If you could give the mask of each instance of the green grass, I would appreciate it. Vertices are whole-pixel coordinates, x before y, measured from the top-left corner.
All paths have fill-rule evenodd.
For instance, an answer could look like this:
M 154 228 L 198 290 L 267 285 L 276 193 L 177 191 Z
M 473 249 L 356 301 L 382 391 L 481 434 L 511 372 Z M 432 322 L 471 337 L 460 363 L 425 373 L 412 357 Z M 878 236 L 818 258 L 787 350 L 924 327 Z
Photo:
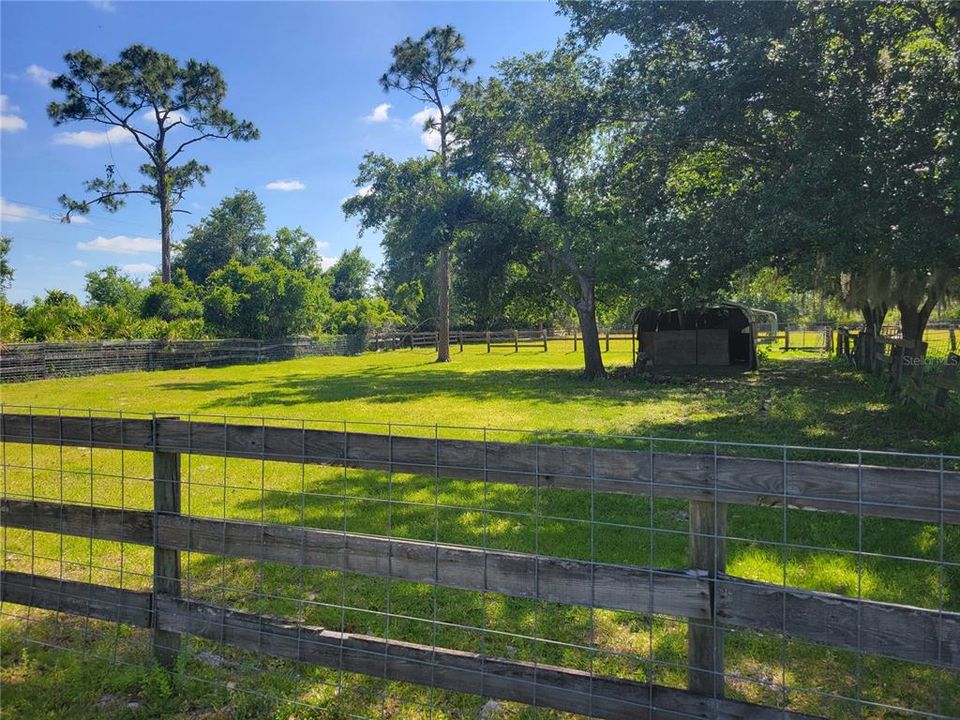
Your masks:
M 503 349 L 488 355 L 482 347 L 469 347 L 446 366 L 433 363 L 434 354 L 427 350 L 370 353 L 357 357 L 306 358 L 282 363 L 61 379 L 3 386 L 3 404 L 184 414 L 241 415 L 290 419 L 503 428 L 518 430 L 633 434 L 701 440 L 782 443 L 836 447 L 960 453 L 960 424 L 890 402 L 881 380 L 849 373 L 841 363 L 825 361 L 816 353 L 768 351 L 761 372 L 676 373 L 657 377 L 586 382 L 578 377 L 583 357 L 568 343 L 557 342 L 548 354 L 529 348 L 517 353 Z M 627 365 L 630 355 L 629 342 L 619 341 L 605 357 L 608 365 Z M 769 413 L 759 411 L 764 400 L 771 399 Z
M 891 403 L 882 383 L 811 354 L 771 352 L 759 373 L 684 374 L 586 383 L 577 376 L 581 356 L 562 346 L 548 353 L 469 350 L 449 365 L 436 365 L 428 351 L 369 354 L 352 358 L 312 358 L 273 364 L 80 378 L 2 386 L 3 403 L 147 412 L 303 418 L 308 427 L 326 427 L 322 421 L 395 423 L 394 432 L 419 433 L 401 423 L 460 427 L 438 430 L 443 436 L 484 437 L 477 427 L 518 428 L 525 432 L 485 431 L 488 439 L 556 438 L 560 431 L 640 434 L 709 441 L 768 442 L 954 453 L 960 449 L 960 425 Z M 682 502 L 536 489 L 374 472 L 197 457 L 184 464 L 184 508 L 192 514 L 293 524 L 619 563 L 678 568 L 686 566 L 686 505 Z M 149 667 L 146 633 L 6 605 L 1 644 L 4 718 L 148 718 L 476 717 L 483 702 L 479 698 L 283 663 L 193 639 L 178 674 L 168 676 Z M 427 643 L 435 638 L 438 645 L 579 668 L 627 678 L 683 687 L 686 625 L 674 618 L 564 606 L 351 575 L 193 554 L 184 557 L 185 591 L 194 597 L 338 629 Z M 960 611 L 960 573 L 935 561 L 960 562 L 960 531 L 917 523 L 854 518 L 831 514 L 731 506 L 728 570 L 738 576 L 855 596 Z M 728 695 L 776 705 L 786 696 L 792 709 L 838 717 L 858 717 L 856 703 L 816 693 L 816 688 L 877 703 L 960 716 L 960 679 L 928 667 L 839 651 L 746 631 L 730 631 L 727 642 Z M 3 458 L 5 494 L 141 509 L 152 507 L 149 454 L 6 445 Z M 6 568 L 138 589 L 149 589 L 152 553 L 148 548 L 7 529 L 2 540 Z M 503 703 L 501 717 L 559 717 L 554 713 Z M 628 362 L 630 346 L 620 342 L 607 357 L 611 364 Z M 194 656 L 204 650 L 231 664 L 214 668 Z M 26 641 L 25 637 L 79 651 L 68 655 Z M 897 717 L 878 706 L 865 708 L 863 717 Z

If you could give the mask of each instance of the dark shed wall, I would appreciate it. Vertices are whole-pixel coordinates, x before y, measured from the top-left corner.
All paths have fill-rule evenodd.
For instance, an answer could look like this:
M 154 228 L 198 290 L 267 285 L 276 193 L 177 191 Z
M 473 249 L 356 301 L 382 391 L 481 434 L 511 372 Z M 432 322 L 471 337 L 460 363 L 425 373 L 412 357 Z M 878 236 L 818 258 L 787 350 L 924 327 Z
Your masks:
M 756 367 L 754 346 L 749 319 L 744 311 L 734 305 L 683 311 L 660 311 L 646 309 L 636 313 L 635 322 L 640 348 L 654 365 L 670 366 L 701 365 L 710 366 L 743 365 L 751 368 Z

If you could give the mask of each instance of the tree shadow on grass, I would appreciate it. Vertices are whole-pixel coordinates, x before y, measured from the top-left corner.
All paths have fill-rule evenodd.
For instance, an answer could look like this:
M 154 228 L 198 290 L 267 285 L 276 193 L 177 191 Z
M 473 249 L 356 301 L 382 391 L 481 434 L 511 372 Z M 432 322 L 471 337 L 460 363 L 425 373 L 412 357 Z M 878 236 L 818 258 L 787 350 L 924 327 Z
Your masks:
M 163 383 L 160 389 L 217 395 L 198 406 L 201 411 L 212 412 L 225 408 L 306 408 L 354 401 L 398 407 L 394 418 L 386 407 L 384 421 L 405 422 L 411 419 L 399 407 L 408 402 L 431 401 L 459 404 L 516 403 L 567 407 L 580 404 L 582 413 L 623 407 L 625 414 L 646 409 L 644 422 L 631 424 L 620 432 L 642 436 L 723 442 L 730 441 L 930 452 L 960 452 L 960 411 L 953 409 L 940 417 L 894 400 L 884 382 L 855 374 L 839 363 L 821 360 L 769 363 L 758 372 L 746 373 L 677 371 L 648 377 L 615 377 L 593 382 L 582 379 L 577 371 L 526 369 L 462 371 L 448 367 L 411 372 L 409 368 L 368 368 L 319 377 L 304 373 L 270 379 L 269 384 L 218 380 Z M 558 413 L 553 433 L 577 432 L 564 423 L 565 413 Z M 668 403 L 661 415 L 656 412 L 659 403 Z

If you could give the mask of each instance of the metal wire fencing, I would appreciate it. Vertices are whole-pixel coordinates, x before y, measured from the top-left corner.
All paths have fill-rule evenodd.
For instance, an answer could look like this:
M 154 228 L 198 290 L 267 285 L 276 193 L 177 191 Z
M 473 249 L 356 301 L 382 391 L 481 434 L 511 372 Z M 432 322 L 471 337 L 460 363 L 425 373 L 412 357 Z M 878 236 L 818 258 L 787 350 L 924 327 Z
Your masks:
M 145 703 L 164 695 L 170 708 L 220 708 L 246 702 L 279 717 L 803 717 L 957 717 L 960 703 L 960 457 L 474 428 L 187 415 L 176 417 L 2 406 L 0 411 L 3 559 L 0 593 L 5 671 L 21 666 L 23 649 L 44 647 L 82 654 L 84 661 L 151 670 L 137 697 Z

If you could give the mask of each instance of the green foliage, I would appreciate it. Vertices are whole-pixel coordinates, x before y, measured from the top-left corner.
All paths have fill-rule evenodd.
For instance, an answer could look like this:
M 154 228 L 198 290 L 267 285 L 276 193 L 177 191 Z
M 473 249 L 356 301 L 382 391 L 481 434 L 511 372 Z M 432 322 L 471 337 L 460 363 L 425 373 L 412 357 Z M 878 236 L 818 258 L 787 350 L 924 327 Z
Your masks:
M 796 287 L 836 295 L 871 318 L 883 318 L 889 306 L 898 305 L 908 337 L 918 333 L 960 269 L 960 165 L 956 148 L 960 122 L 956 99 L 960 94 L 960 17 L 949 3 L 648 3 L 562 0 L 560 9 L 573 20 L 573 39 L 587 49 L 611 35 L 623 38 L 627 51 L 612 64 L 610 85 L 619 117 L 631 117 L 630 134 L 655 138 L 667 154 L 665 202 L 648 221 L 664 251 L 661 265 L 676 276 L 681 295 L 716 293 L 739 263 L 774 266 L 789 273 Z
M 387 301 L 382 298 L 376 297 L 344 300 L 333 304 L 324 321 L 324 331 L 333 334 L 369 334 L 376 331 L 402 323 L 402 317 L 391 309 Z
M 349 251 L 345 250 L 334 264 L 327 272 L 331 282 L 330 287 L 330 293 L 335 301 L 360 300 L 368 294 L 367 284 L 373 271 L 373 263 L 362 255 L 360 247 L 358 246 Z
M 201 288 L 190 280 L 183 269 L 179 268 L 176 272 L 173 284 L 166 284 L 158 282 L 152 282 L 151 286 L 144 291 L 141 308 L 142 318 L 158 318 L 165 321 L 171 321 L 183 319 L 189 320 L 198 319 L 203 316 L 203 305 L 200 300 Z
M 472 66 L 473 59 L 464 55 L 465 43 L 461 34 L 449 26 L 433 26 L 418 40 L 408 37 L 392 49 L 393 62 L 388 70 L 379 80 L 383 90 L 397 89 L 430 106 L 434 111 L 424 122 L 424 132 L 436 132 L 437 144 L 432 150 L 439 154 L 444 172 L 456 120 L 456 116 L 446 104 L 446 97 Z
M 289 269 L 300 271 L 310 277 L 315 277 L 320 271 L 320 256 L 317 250 L 317 241 L 300 226 L 293 229 L 286 227 L 279 228 L 274 236 L 271 254 L 275 259 Z
M 396 286 L 390 300 L 390 306 L 404 324 L 412 324 L 418 313 L 420 307 L 424 300 L 424 292 L 422 282 L 418 279 L 407 282 L 403 282 Z
M 322 312 L 329 306 L 330 300 L 324 283 L 296 270 L 291 270 L 273 258 L 267 258 L 254 265 L 242 265 L 235 258 L 210 275 L 207 285 L 207 295 L 203 298 L 204 316 L 207 322 L 220 336 L 233 337 L 268 338 L 313 333 L 319 326 Z
M 0 343 L 6 343 L 19 341 L 22 335 L 23 320 L 16 306 L 10 304 L 0 295 Z
M 88 332 L 85 312 L 75 295 L 51 289 L 44 298 L 35 298 L 34 303 L 26 312 L 23 319 L 22 335 L 25 339 L 37 341 L 60 341 L 86 337 Z
M 178 248 L 178 254 L 174 262 L 175 269 L 183 269 L 190 280 L 196 283 L 203 283 L 216 270 L 223 267 L 232 259 L 236 259 L 242 264 L 251 264 L 269 255 L 270 237 L 265 231 L 266 215 L 263 205 L 252 190 L 241 190 L 233 195 L 225 198 L 215 207 L 198 224 L 191 226 L 187 236 Z M 283 239 L 288 240 L 286 232 Z
M 0 297 L 2 297 L 5 291 L 9 288 L 12 283 L 14 275 L 14 271 L 9 261 L 9 254 L 12 244 L 12 237 L 0 235 Z
M 493 78 L 465 86 L 457 105 L 464 148 L 458 160 L 458 170 L 471 176 L 483 191 L 499 197 L 499 205 L 509 211 L 497 213 L 500 221 L 511 216 L 510 255 L 577 312 L 585 336 L 596 332 L 598 302 L 617 302 L 638 270 L 637 232 L 627 232 L 620 210 L 620 200 L 608 192 L 610 143 L 614 136 L 605 115 L 606 101 L 603 66 L 598 62 L 560 49 L 551 55 L 539 53 L 501 61 Z M 585 373 L 594 377 L 605 373 L 597 342 L 583 342 Z
M 138 307 L 142 299 L 143 291 L 138 282 L 129 276 L 121 272 L 117 266 L 109 266 L 99 270 L 90 272 L 85 275 L 86 281 L 86 291 L 93 305 L 99 307 L 122 307 L 128 310 L 132 310 Z

